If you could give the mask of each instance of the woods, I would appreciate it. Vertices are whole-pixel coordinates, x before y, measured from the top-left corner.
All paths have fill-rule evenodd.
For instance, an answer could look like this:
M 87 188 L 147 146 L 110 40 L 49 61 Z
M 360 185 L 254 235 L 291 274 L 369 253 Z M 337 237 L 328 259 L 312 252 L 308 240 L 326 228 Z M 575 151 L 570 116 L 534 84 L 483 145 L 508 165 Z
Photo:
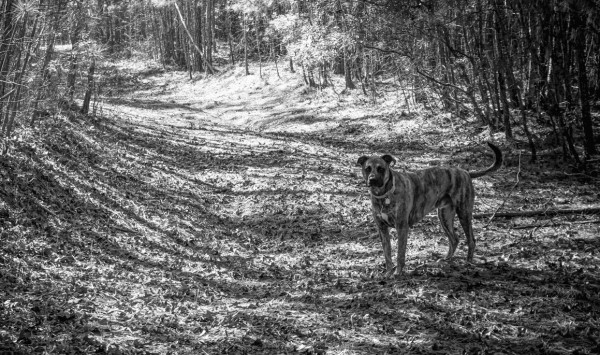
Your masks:
M 0 0 L 0 118 L 2 146 L 0 157 L 0 354 L 524 354 L 590 354 L 600 352 L 600 198 L 598 141 L 600 121 L 600 5 L 594 0 L 503 1 L 497 0 Z M 504 158 L 501 168 L 474 180 L 473 233 L 476 247 L 471 256 L 458 219 L 454 224 L 459 243 L 452 260 L 443 259 L 451 246 L 435 212 L 425 215 L 404 240 L 392 228 L 389 239 L 394 261 L 399 238 L 406 247 L 405 272 L 396 278 L 385 278 L 386 267 L 362 171 L 354 166 L 359 156 L 391 154 L 396 172 L 457 166 L 471 172 L 487 168 L 494 157 L 485 142 L 497 144 Z M 450 177 L 443 185 L 455 192 L 461 183 Z M 398 202 L 408 197 L 398 184 Z M 428 188 L 436 190 L 441 179 L 433 179 Z
M 583 166 L 597 152 L 592 109 L 600 98 L 600 61 L 599 8 L 597 2 L 568 0 L 508 2 L 493 0 L 401 2 L 373 1 L 286 1 L 265 0 L 123 1 L 6 1 L 2 2 L 2 22 L 0 107 L 4 145 L 10 144 L 14 122 L 34 122 L 37 116 L 56 110 L 56 102 L 79 100 L 85 113 L 89 107 L 91 79 L 101 85 L 106 73 L 92 74 L 95 60 L 112 56 L 150 55 L 166 67 L 184 69 L 193 75 L 211 75 L 229 65 L 250 60 L 265 61 L 289 60 L 289 68 L 300 68 L 308 86 L 328 87 L 331 75 L 344 75 L 346 90 L 353 90 L 357 83 L 364 94 L 375 99 L 390 80 L 408 89 L 405 106 L 434 106 L 450 112 L 461 121 L 471 116 L 494 131 L 503 131 L 509 139 L 520 137 L 528 142 L 534 161 L 537 146 L 548 141 L 556 142 L 563 157 Z M 227 50 L 227 62 L 216 62 L 213 53 Z

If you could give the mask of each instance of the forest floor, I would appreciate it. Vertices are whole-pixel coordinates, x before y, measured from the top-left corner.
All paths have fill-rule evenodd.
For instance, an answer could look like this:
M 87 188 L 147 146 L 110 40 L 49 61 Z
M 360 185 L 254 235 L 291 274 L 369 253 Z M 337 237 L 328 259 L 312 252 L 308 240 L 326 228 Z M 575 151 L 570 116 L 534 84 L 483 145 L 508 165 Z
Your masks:
M 0 216 L 0 353 L 47 354 L 243 354 L 247 353 L 372 354 L 415 353 L 466 354 L 583 354 L 600 352 L 600 217 L 591 214 L 483 219 L 474 220 L 477 248 L 474 264 L 465 263 L 464 240 L 452 262 L 438 262 L 449 246 L 433 213 L 409 232 L 406 276 L 399 280 L 382 279 L 383 255 L 370 212 L 368 194 L 355 163 L 362 154 L 390 153 L 398 157 L 397 169 L 416 169 L 438 165 L 457 165 L 473 170 L 488 166 L 494 158 L 483 142 L 491 138 L 488 131 L 449 116 L 401 106 L 403 95 L 396 90 L 373 101 L 359 91 L 351 94 L 308 90 L 298 76 L 280 68 L 280 79 L 272 66 L 246 77 L 238 67 L 212 77 L 190 80 L 186 73 L 116 64 L 103 72 L 119 79 L 104 89 L 104 98 L 94 118 L 67 113 L 41 122 L 34 130 L 25 130 L 10 154 L 0 158 Z M 567 165 L 550 159 L 528 164 L 526 153 L 497 134 L 493 136 L 507 155 L 504 169 L 476 180 L 475 213 L 598 207 L 600 189 L 597 178 L 571 173 Z

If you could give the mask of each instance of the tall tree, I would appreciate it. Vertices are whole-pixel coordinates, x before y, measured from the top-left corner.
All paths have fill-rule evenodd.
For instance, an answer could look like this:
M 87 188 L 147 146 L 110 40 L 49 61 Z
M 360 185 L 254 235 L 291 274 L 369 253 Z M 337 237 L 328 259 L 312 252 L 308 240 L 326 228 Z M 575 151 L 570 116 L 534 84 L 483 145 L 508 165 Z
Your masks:
M 590 109 L 590 102 L 589 87 L 587 75 L 586 57 L 587 53 L 586 37 L 587 17 L 588 11 L 594 9 L 585 8 L 581 6 L 582 2 L 573 1 L 571 5 L 571 12 L 575 36 L 575 53 L 576 57 L 579 87 L 579 97 L 581 112 L 581 118 L 585 140 L 584 138 L 585 153 L 589 156 L 597 153 L 593 129 L 593 124 Z
M 12 93 L 7 91 L 8 77 L 11 63 L 14 45 L 13 44 L 15 29 L 14 17 L 15 13 L 16 0 L 7 0 L 2 2 L 3 6 L 2 17 L 2 21 L 4 25 L 2 32 L 2 40 L 0 43 L 0 116 L 1 118 L 8 102 L 6 99 Z

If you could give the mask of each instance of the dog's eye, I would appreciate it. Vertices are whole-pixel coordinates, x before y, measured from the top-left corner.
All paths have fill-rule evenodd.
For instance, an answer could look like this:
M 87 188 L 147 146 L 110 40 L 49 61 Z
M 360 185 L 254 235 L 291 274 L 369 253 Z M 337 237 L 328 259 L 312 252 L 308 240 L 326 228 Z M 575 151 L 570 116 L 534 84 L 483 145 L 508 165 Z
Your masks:
M 383 174 L 385 170 L 383 167 L 378 167 L 377 169 L 378 173 L 379 173 Z
M 368 167 L 364 170 L 368 173 L 370 173 L 372 169 L 370 166 Z

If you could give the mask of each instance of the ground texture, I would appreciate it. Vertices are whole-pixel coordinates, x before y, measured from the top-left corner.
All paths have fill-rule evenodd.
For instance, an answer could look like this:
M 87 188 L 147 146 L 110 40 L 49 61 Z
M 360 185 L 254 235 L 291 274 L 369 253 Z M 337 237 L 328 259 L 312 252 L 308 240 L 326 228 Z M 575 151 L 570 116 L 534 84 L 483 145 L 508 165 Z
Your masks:
M 549 217 L 479 218 L 474 223 L 477 241 L 475 264 L 466 264 L 464 242 L 453 262 L 438 262 L 448 249 L 436 217 L 430 215 L 410 232 L 406 277 L 400 280 L 382 279 L 383 257 L 369 211 L 368 194 L 353 163 L 364 153 L 391 153 L 398 157 L 398 169 L 416 169 L 437 165 L 457 165 L 474 170 L 490 165 L 493 157 L 482 142 L 491 136 L 483 129 L 468 128 L 451 117 L 395 108 L 400 98 L 376 101 L 359 93 L 347 95 L 308 91 L 295 75 L 280 69 L 280 79 L 273 68 L 247 77 L 233 69 L 212 78 L 190 80 L 185 73 L 165 73 L 160 69 L 130 70 L 108 89 L 94 119 L 69 113 L 42 121 L 35 130 L 27 131 L 8 156 L 0 157 L 0 239 L 0 353 L 117 354 L 311 353 L 316 354 L 434 353 L 583 354 L 600 352 L 600 245 L 598 216 L 583 214 Z M 597 179 L 570 171 L 562 162 L 544 161 L 532 166 L 516 144 L 497 140 L 507 155 L 503 170 L 477 180 L 476 213 L 596 207 L 600 196 Z

